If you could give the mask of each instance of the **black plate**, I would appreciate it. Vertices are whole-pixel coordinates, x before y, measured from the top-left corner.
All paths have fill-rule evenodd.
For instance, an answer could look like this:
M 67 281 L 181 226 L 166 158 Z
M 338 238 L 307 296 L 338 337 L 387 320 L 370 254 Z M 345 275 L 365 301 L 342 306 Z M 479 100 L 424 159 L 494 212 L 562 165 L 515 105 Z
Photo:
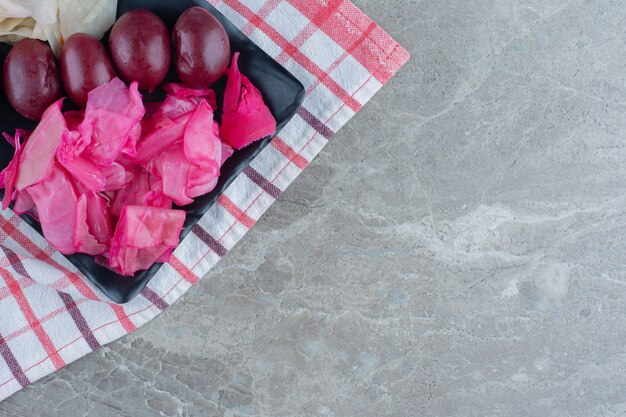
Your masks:
M 182 12 L 193 6 L 203 7 L 213 14 L 224 26 L 229 36 L 232 52 L 242 52 L 239 63 L 242 73 L 249 77 L 262 93 L 267 104 L 278 123 L 278 131 L 293 117 L 304 97 L 304 89 L 301 83 L 284 68 L 258 47 L 219 12 L 205 0 L 118 0 L 118 17 L 127 11 L 140 8 L 148 9 L 164 20 L 171 29 Z M 137 272 L 134 277 L 125 277 L 115 273 L 95 263 L 93 256 L 81 254 L 65 256 L 105 294 L 115 303 L 126 303 L 135 297 L 147 284 L 163 264 L 156 264 L 148 270 Z M 180 239 L 183 239 L 216 201 L 219 196 L 249 164 L 269 143 L 272 138 L 268 137 L 236 152 L 223 166 L 218 186 L 210 193 L 196 199 L 194 203 L 183 208 L 188 213 Z M 8 103 L 4 95 L 0 101 L 0 131 L 13 133 L 14 128 L 33 129 L 36 124 L 19 115 Z M 13 149 L 5 140 L 0 140 L 0 169 L 4 169 L 12 159 Z M 37 232 L 42 233 L 39 223 L 24 214 L 24 218 Z M 11 47 L 5 44 L 0 44 L 0 56 L 2 63 Z M 214 86 L 220 101 L 225 85 L 223 81 Z M 152 93 L 144 101 L 155 101 L 162 98 L 162 93 Z M 173 70 L 167 81 L 177 81 Z

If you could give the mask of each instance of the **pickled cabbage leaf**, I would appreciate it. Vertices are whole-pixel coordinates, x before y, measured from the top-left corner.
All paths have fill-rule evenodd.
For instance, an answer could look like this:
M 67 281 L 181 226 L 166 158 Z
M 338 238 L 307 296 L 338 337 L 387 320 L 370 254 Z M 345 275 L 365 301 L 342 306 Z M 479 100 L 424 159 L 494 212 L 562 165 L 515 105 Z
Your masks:
M 98 193 L 90 192 L 85 194 L 87 202 L 87 222 L 90 234 L 94 236 L 96 240 L 100 243 L 108 246 L 113 235 L 113 222 L 107 210 L 108 200 Z
M 240 149 L 256 141 L 276 133 L 276 121 L 271 112 L 264 102 L 261 93 L 251 82 L 248 78 L 239 71 L 238 64 L 239 53 L 234 53 L 225 92 L 221 130 L 222 137 L 236 149 Z
M 16 132 L 15 137 L 5 134 L 4 135 L 7 141 L 14 146 L 15 150 L 14 156 L 7 167 L 0 173 L 0 184 L 5 190 L 4 196 L 2 200 L 2 208 L 3 210 L 7 209 L 14 196 L 15 189 L 15 185 L 17 178 L 18 167 L 22 152 L 21 137 L 25 132 L 18 129 Z
M 88 198 L 86 194 L 82 194 L 78 199 L 76 205 L 76 220 L 73 245 L 74 249 L 78 252 L 85 253 L 91 255 L 97 255 L 106 251 L 106 245 L 99 243 L 89 230 L 87 210 Z
M 140 163 L 145 164 L 149 162 L 154 157 L 165 150 L 171 145 L 179 141 L 182 141 L 186 126 L 192 114 L 188 113 L 174 119 L 164 119 L 140 140 L 137 145 L 137 153 L 136 158 Z
M 36 207 L 44 236 L 48 242 L 63 254 L 72 254 L 76 252 L 74 241 L 78 197 L 70 177 L 59 165 L 55 164 L 48 177 L 42 182 L 28 188 L 28 192 Z
M 15 199 L 13 209 L 14 212 L 19 215 L 24 214 L 28 214 L 39 222 L 39 215 L 35 204 L 27 189 L 15 193 Z
M 131 83 L 130 89 L 119 78 L 115 78 L 109 82 L 101 85 L 89 93 L 84 119 L 78 130 L 84 141 L 89 143 L 85 150 L 90 159 L 100 165 L 105 165 L 113 162 L 129 140 L 136 141 L 137 127 L 145 113 L 141 95 L 138 90 L 138 86 L 136 82 Z
M 160 178 L 162 182 L 162 191 L 164 195 L 172 199 L 180 206 L 184 206 L 192 203 L 194 201 L 187 194 L 187 186 L 191 164 L 185 157 L 184 151 L 180 145 L 172 147 L 153 158 L 148 165 L 148 171 L 152 174 Z
M 110 253 L 110 266 L 123 275 L 131 275 L 140 270 L 149 269 L 156 261 L 165 262 L 169 259 L 172 249 L 178 245 L 179 238 L 185 219 L 185 212 L 180 210 L 174 210 L 143 206 L 125 206 L 118 221 L 111 244 Z
M 64 161 L 59 158 L 59 163 L 63 165 L 70 174 L 85 187 L 89 190 L 97 192 L 105 190 L 106 180 L 107 180 L 101 169 L 93 164 L 85 158 L 80 157 L 69 161 Z
M 17 170 L 16 189 L 21 190 L 38 183 L 48 178 L 53 170 L 56 152 L 67 129 L 61 110 L 63 98 L 49 107 L 44 113 L 41 120 L 26 142 L 19 159 Z
M 160 180 L 142 168 L 136 167 L 134 171 L 128 173 L 133 176 L 133 180 L 126 186 L 122 188 L 114 194 L 109 205 L 109 210 L 112 215 L 116 217 L 120 216 L 125 205 L 143 205 L 164 208 L 172 208 L 172 199 L 163 195 L 162 188 L 162 184 Z
M 121 164 L 117 162 L 113 162 L 113 163 L 102 168 L 102 172 L 105 176 L 105 180 L 104 191 L 115 191 L 123 188 L 133 180 L 134 176 L 132 172 L 128 170 Z
M 219 169 L 219 167 L 222 156 L 222 146 L 219 137 L 219 125 L 214 120 L 213 110 L 204 100 L 196 109 L 189 120 L 186 126 L 183 139 L 185 158 L 190 162 L 201 167 L 216 165 Z

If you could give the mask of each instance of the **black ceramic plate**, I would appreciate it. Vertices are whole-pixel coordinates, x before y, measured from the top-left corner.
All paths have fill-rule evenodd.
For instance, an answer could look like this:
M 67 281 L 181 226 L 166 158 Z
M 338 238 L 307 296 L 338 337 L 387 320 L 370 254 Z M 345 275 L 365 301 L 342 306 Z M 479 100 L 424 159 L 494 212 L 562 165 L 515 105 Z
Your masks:
M 259 48 L 221 14 L 205 0 L 118 0 L 118 17 L 130 10 L 141 8 L 148 9 L 163 19 L 171 29 L 180 15 L 189 7 L 200 6 L 211 12 L 224 26 L 229 36 L 232 52 L 242 52 L 239 63 L 242 73 L 249 77 L 262 93 L 266 102 L 277 121 L 279 131 L 291 119 L 302 102 L 304 95 L 304 89 L 301 83 L 284 68 Z M 92 256 L 81 254 L 66 257 L 115 303 L 126 303 L 136 296 L 147 284 L 163 264 L 155 264 L 151 269 L 137 272 L 134 277 L 121 276 L 97 264 Z M 219 183 L 212 192 L 196 199 L 194 203 L 183 208 L 187 213 L 186 221 L 180 239 L 185 237 L 231 183 L 268 144 L 272 137 L 268 137 L 236 152 L 223 166 Z M 0 132 L 11 132 L 16 128 L 33 129 L 35 124 L 19 115 L 8 103 L 4 95 L 0 100 Z M 0 140 L 0 169 L 4 169 L 12 157 L 13 149 L 6 141 Z M 41 233 L 41 229 L 38 223 L 28 216 L 22 216 L 35 230 Z M 3 61 L 11 47 L 0 43 L 0 57 Z M 223 81 L 213 87 L 218 94 L 218 103 L 225 86 Z M 146 101 L 156 101 L 161 98 L 158 92 L 146 97 Z M 173 70 L 167 81 L 176 81 Z

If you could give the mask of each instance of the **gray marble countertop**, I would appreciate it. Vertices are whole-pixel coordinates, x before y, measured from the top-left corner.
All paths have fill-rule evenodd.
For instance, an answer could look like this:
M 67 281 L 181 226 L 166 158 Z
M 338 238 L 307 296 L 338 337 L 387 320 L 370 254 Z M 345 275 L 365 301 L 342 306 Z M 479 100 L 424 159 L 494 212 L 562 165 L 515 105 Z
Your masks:
M 505 416 L 622 416 L 626 414 L 626 240 L 626 8 L 617 0 L 470 0 L 466 1 L 354 0 L 413 54 L 411 62 L 328 146 L 235 249 L 205 279 L 163 315 L 135 333 L 96 352 L 0 403 L 0 414 L 10 416 L 326 416 L 330 417 Z

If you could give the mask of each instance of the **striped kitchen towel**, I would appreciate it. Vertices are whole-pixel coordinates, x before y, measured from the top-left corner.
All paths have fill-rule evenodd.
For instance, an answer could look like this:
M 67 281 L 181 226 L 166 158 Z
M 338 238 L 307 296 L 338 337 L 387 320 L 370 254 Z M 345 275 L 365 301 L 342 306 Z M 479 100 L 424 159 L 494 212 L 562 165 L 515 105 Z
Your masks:
M 347 0 L 210 0 L 216 7 L 248 36 L 297 77 L 306 87 L 306 99 L 296 116 L 235 181 L 180 245 L 169 263 L 163 266 L 137 298 L 124 306 L 112 303 L 94 287 L 58 252 L 27 224 L 9 210 L 0 213 L 0 381 L 0 400 L 5 398 L 32 382 L 59 369 L 105 344 L 133 331 L 165 310 L 211 269 L 233 247 L 286 188 L 307 166 L 331 138 L 408 60 L 409 54 L 376 24 Z

